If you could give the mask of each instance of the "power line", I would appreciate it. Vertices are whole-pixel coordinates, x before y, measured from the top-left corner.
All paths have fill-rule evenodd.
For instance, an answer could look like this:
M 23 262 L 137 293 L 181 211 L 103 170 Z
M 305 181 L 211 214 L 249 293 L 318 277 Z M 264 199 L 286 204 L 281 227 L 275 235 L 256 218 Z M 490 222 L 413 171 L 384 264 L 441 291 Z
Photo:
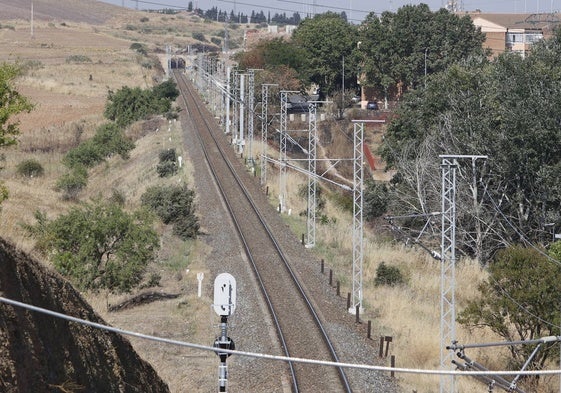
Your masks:
M 349 368 L 373 371 L 415 374 L 438 375 L 473 376 L 514 375 L 550 375 L 561 374 L 561 370 L 508 371 L 464 371 L 399 368 L 352 363 L 348 363 L 282 356 L 260 353 L 219 348 L 153 336 L 118 328 L 74 317 L 3 297 L 0 296 L 0 303 L 3 303 L 52 316 L 54 317 L 122 335 L 132 336 L 137 338 L 190 348 L 213 352 L 217 352 L 262 359 L 280 361 L 328 366 Z
M 327 5 L 323 5 L 314 3 L 312 7 L 317 7 L 321 8 L 332 9 L 340 10 L 354 12 L 359 12 L 367 14 L 371 12 L 377 12 L 373 10 L 363 10 L 353 9 L 349 7 L 340 7 Z M 301 4 L 303 3 L 295 0 L 278 0 L 278 1 L 286 3 Z
M 180 9 L 187 9 L 188 7 L 173 5 L 157 2 L 146 1 L 140 0 L 134 0 L 137 2 L 135 3 L 140 3 L 154 5 L 162 6 L 171 8 Z

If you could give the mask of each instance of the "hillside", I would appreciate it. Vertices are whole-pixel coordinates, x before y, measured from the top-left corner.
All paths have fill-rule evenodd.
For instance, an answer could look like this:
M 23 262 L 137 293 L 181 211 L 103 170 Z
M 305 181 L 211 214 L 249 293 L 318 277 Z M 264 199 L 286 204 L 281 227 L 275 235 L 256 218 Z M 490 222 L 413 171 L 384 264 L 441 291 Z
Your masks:
M 0 302 L 0 392 L 31 392 L 76 391 L 99 392 L 169 392 L 167 385 L 159 378 L 153 368 L 136 354 L 128 341 L 119 335 L 5 304 Z M 101 324 L 106 324 L 71 285 L 60 277 L 46 269 L 39 263 L 4 240 L 0 238 L 0 293 L 3 297 Z
M 78 0 L 33 0 L 34 18 L 37 21 L 45 21 L 54 22 L 61 21 L 99 25 L 106 22 L 117 14 L 126 11 L 122 8 L 95 0 L 88 1 Z M 31 13 L 30 2 L 23 2 L 20 0 L 2 0 L 2 12 L 0 12 L 0 20 L 14 20 L 18 19 L 29 20 Z
M 150 56 L 142 56 L 129 48 L 143 34 L 137 26 L 145 26 L 146 13 L 131 11 L 90 0 L 36 1 L 34 3 L 35 13 L 34 37 L 30 35 L 28 2 L 14 1 L 2 2 L 0 37 L 0 61 L 17 62 L 24 66 L 26 71 L 17 81 L 17 89 L 35 104 L 33 112 L 19 115 L 21 133 L 18 146 L 2 150 L 0 180 L 9 188 L 10 198 L 2 207 L 0 225 L 0 290 L 2 296 L 79 317 L 149 334 L 165 334 L 167 328 L 178 332 L 189 319 L 182 315 L 175 315 L 178 322 L 172 328 L 165 314 L 153 321 L 140 312 L 137 324 L 133 323 L 135 310 L 104 315 L 102 320 L 98 315 L 107 311 L 106 295 L 79 294 L 50 267 L 47 261 L 35 254 L 33 248 L 34 241 L 21 227 L 21 223 L 32 223 L 34 210 L 46 212 L 51 219 L 73 206 L 63 202 L 53 187 L 65 170 L 60 158 L 72 147 L 91 136 L 98 125 L 104 122 L 102 114 L 108 90 L 116 90 L 125 85 L 145 87 L 162 80 L 162 71 L 155 50 L 166 47 L 159 44 L 159 40 L 167 41 L 166 21 L 178 26 L 183 22 L 181 44 L 191 41 L 190 25 L 184 19 L 148 14 L 153 36 L 148 34 L 141 41 L 151 48 Z M 149 353 L 161 356 L 149 343 L 133 344 L 136 349 L 143 344 L 149 347 L 139 357 L 126 339 L 8 306 L 2 305 L 0 309 L 0 363 L 0 392 L 59 392 L 63 391 L 114 392 L 178 391 L 185 381 L 173 382 L 179 378 L 182 365 L 174 359 L 149 359 Z M 151 159 L 157 159 L 161 138 L 156 135 L 145 144 L 139 142 L 127 169 L 110 171 L 116 178 L 108 179 L 105 172 L 92 174 L 84 200 L 99 196 L 100 191 L 120 188 L 133 209 L 139 197 L 136 187 L 127 183 L 126 175 L 138 175 L 146 182 L 146 166 L 151 166 Z M 30 179 L 17 176 L 16 167 L 21 160 L 35 159 L 45 167 L 45 176 Z M 152 131 L 163 124 L 153 123 L 146 128 Z M 148 159 L 143 151 L 154 152 Z M 152 367 L 159 367 L 158 376 Z

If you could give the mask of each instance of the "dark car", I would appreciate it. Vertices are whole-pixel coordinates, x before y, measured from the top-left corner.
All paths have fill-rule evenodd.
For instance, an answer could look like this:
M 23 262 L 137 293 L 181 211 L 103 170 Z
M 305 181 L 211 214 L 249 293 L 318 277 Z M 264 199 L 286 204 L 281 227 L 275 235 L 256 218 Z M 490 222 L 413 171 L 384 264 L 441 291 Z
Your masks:
M 309 111 L 309 103 L 306 96 L 299 95 L 293 95 L 288 97 L 287 102 L 287 113 L 301 113 Z
M 379 108 L 377 102 L 373 101 L 369 101 L 366 106 L 366 109 L 369 110 L 378 110 Z

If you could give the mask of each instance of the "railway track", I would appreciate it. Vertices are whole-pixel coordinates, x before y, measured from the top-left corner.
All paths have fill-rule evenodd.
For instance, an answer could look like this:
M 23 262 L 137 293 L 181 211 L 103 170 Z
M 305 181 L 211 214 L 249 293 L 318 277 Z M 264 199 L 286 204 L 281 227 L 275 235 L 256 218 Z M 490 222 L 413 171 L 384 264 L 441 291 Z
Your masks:
M 197 133 L 204 154 L 228 210 L 264 298 L 277 331 L 277 335 L 286 356 L 338 361 L 338 356 L 320 319 L 290 263 L 277 237 L 282 236 L 267 224 L 266 214 L 257 206 L 248 188 L 247 180 L 240 175 L 245 169 L 225 139 L 223 133 L 215 127 L 215 122 L 190 83 L 181 72 L 175 72 L 174 76 L 181 94 L 181 98 Z M 298 363 L 289 363 L 287 369 L 293 392 L 352 392 L 351 387 L 343 369 Z

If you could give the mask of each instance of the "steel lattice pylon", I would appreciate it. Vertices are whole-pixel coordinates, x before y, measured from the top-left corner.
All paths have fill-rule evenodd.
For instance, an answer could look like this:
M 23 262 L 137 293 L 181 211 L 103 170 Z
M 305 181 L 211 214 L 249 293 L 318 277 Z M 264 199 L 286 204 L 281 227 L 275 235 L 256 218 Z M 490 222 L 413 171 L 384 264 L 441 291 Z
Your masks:
M 261 185 L 265 185 L 267 180 L 267 164 L 266 159 L 267 155 L 268 133 L 268 98 L 269 86 L 272 86 L 267 84 L 263 84 L 261 88 L 262 88 L 262 103 L 261 110 L 262 108 L 261 121 L 261 139 L 262 143 L 261 150 L 261 158 L 260 162 L 261 172 L 260 181 Z
M 262 84 L 262 106 L 261 125 L 262 137 L 261 158 L 260 162 L 261 166 L 261 185 L 265 185 L 267 180 L 267 158 L 268 136 L 268 124 L 269 126 L 268 113 L 269 87 L 278 87 L 278 84 Z
M 316 232 L 316 214 L 317 206 L 316 191 L 317 187 L 316 172 L 316 158 L 317 136 L 317 120 L 316 115 L 317 111 L 316 104 L 309 104 L 309 132 L 308 155 L 308 189 L 307 212 L 307 236 L 306 247 L 310 248 L 315 246 Z
M 454 358 L 454 351 L 445 348 L 455 345 L 456 337 L 455 321 L 456 317 L 455 308 L 455 294 L 456 234 L 456 171 L 458 167 L 457 159 L 472 159 L 472 169 L 475 171 L 475 160 L 480 159 L 487 159 L 487 156 L 473 155 L 441 155 L 441 173 L 442 177 L 441 212 L 441 293 L 440 304 L 441 312 L 440 335 L 440 357 L 442 370 L 451 370 L 455 367 L 452 362 Z M 440 393 L 455 393 L 455 379 L 453 375 L 447 376 L 443 375 L 440 379 Z
M 249 69 L 248 72 L 248 123 L 247 127 L 248 131 L 248 161 L 252 166 L 254 161 L 253 151 L 254 125 L 254 89 L 255 69 Z
M 234 97 L 233 102 L 233 115 L 232 128 L 233 132 L 232 137 L 232 142 L 234 145 L 234 149 L 237 145 L 239 138 L 239 112 L 240 88 L 239 90 L 240 82 L 240 75 L 239 70 L 235 69 L 233 77 L 233 93 Z
M 288 91 L 281 91 L 281 100 L 280 123 L 280 129 L 279 158 L 280 163 L 279 174 L 279 203 L 281 213 L 285 210 L 286 198 L 286 174 L 287 170 L 286 166 L 287 162 L 287 149 L 286 151 L 287 143 L 287 103 Z
M 453 351 L 447 350 L 446 346 L 455 341 L 455 260 L 456 204 L 456 176 L 457 162 L 454 157 L 442 157 L 441 170 L 442 179 L 441 212 L 441 292 L 440 306 L 441 312 L 440 335 L 441 339 L 440 350 L 441 370 L 449 370 L 453 366 L 452 362 L 454 354 Z M 441 376 L 440 393 L 448 392 L 454 393 L 454 376 Z
M 363 281 L 363 200 L 362 196 L 364 155 L 363 151 L 364 133 L 364 121 L 353 121 L 354 125 L 354 145 L 353 166 L 354 170 L 353 181 L 353 245 L 352 292 L 352 303 L 349 312 L 354 313 L 357 307 L 362 311 L 362 303 L 363 297 L 362 295 Z
M 225 98 L 224 96 L 226 106 L 225 123 L 225 133 L 228 134 L 231 132 L 230 126 L 231 122 L 230 116 L 231 90 L 231 68 L 227 66 L 226 75 L 226 85 Z

